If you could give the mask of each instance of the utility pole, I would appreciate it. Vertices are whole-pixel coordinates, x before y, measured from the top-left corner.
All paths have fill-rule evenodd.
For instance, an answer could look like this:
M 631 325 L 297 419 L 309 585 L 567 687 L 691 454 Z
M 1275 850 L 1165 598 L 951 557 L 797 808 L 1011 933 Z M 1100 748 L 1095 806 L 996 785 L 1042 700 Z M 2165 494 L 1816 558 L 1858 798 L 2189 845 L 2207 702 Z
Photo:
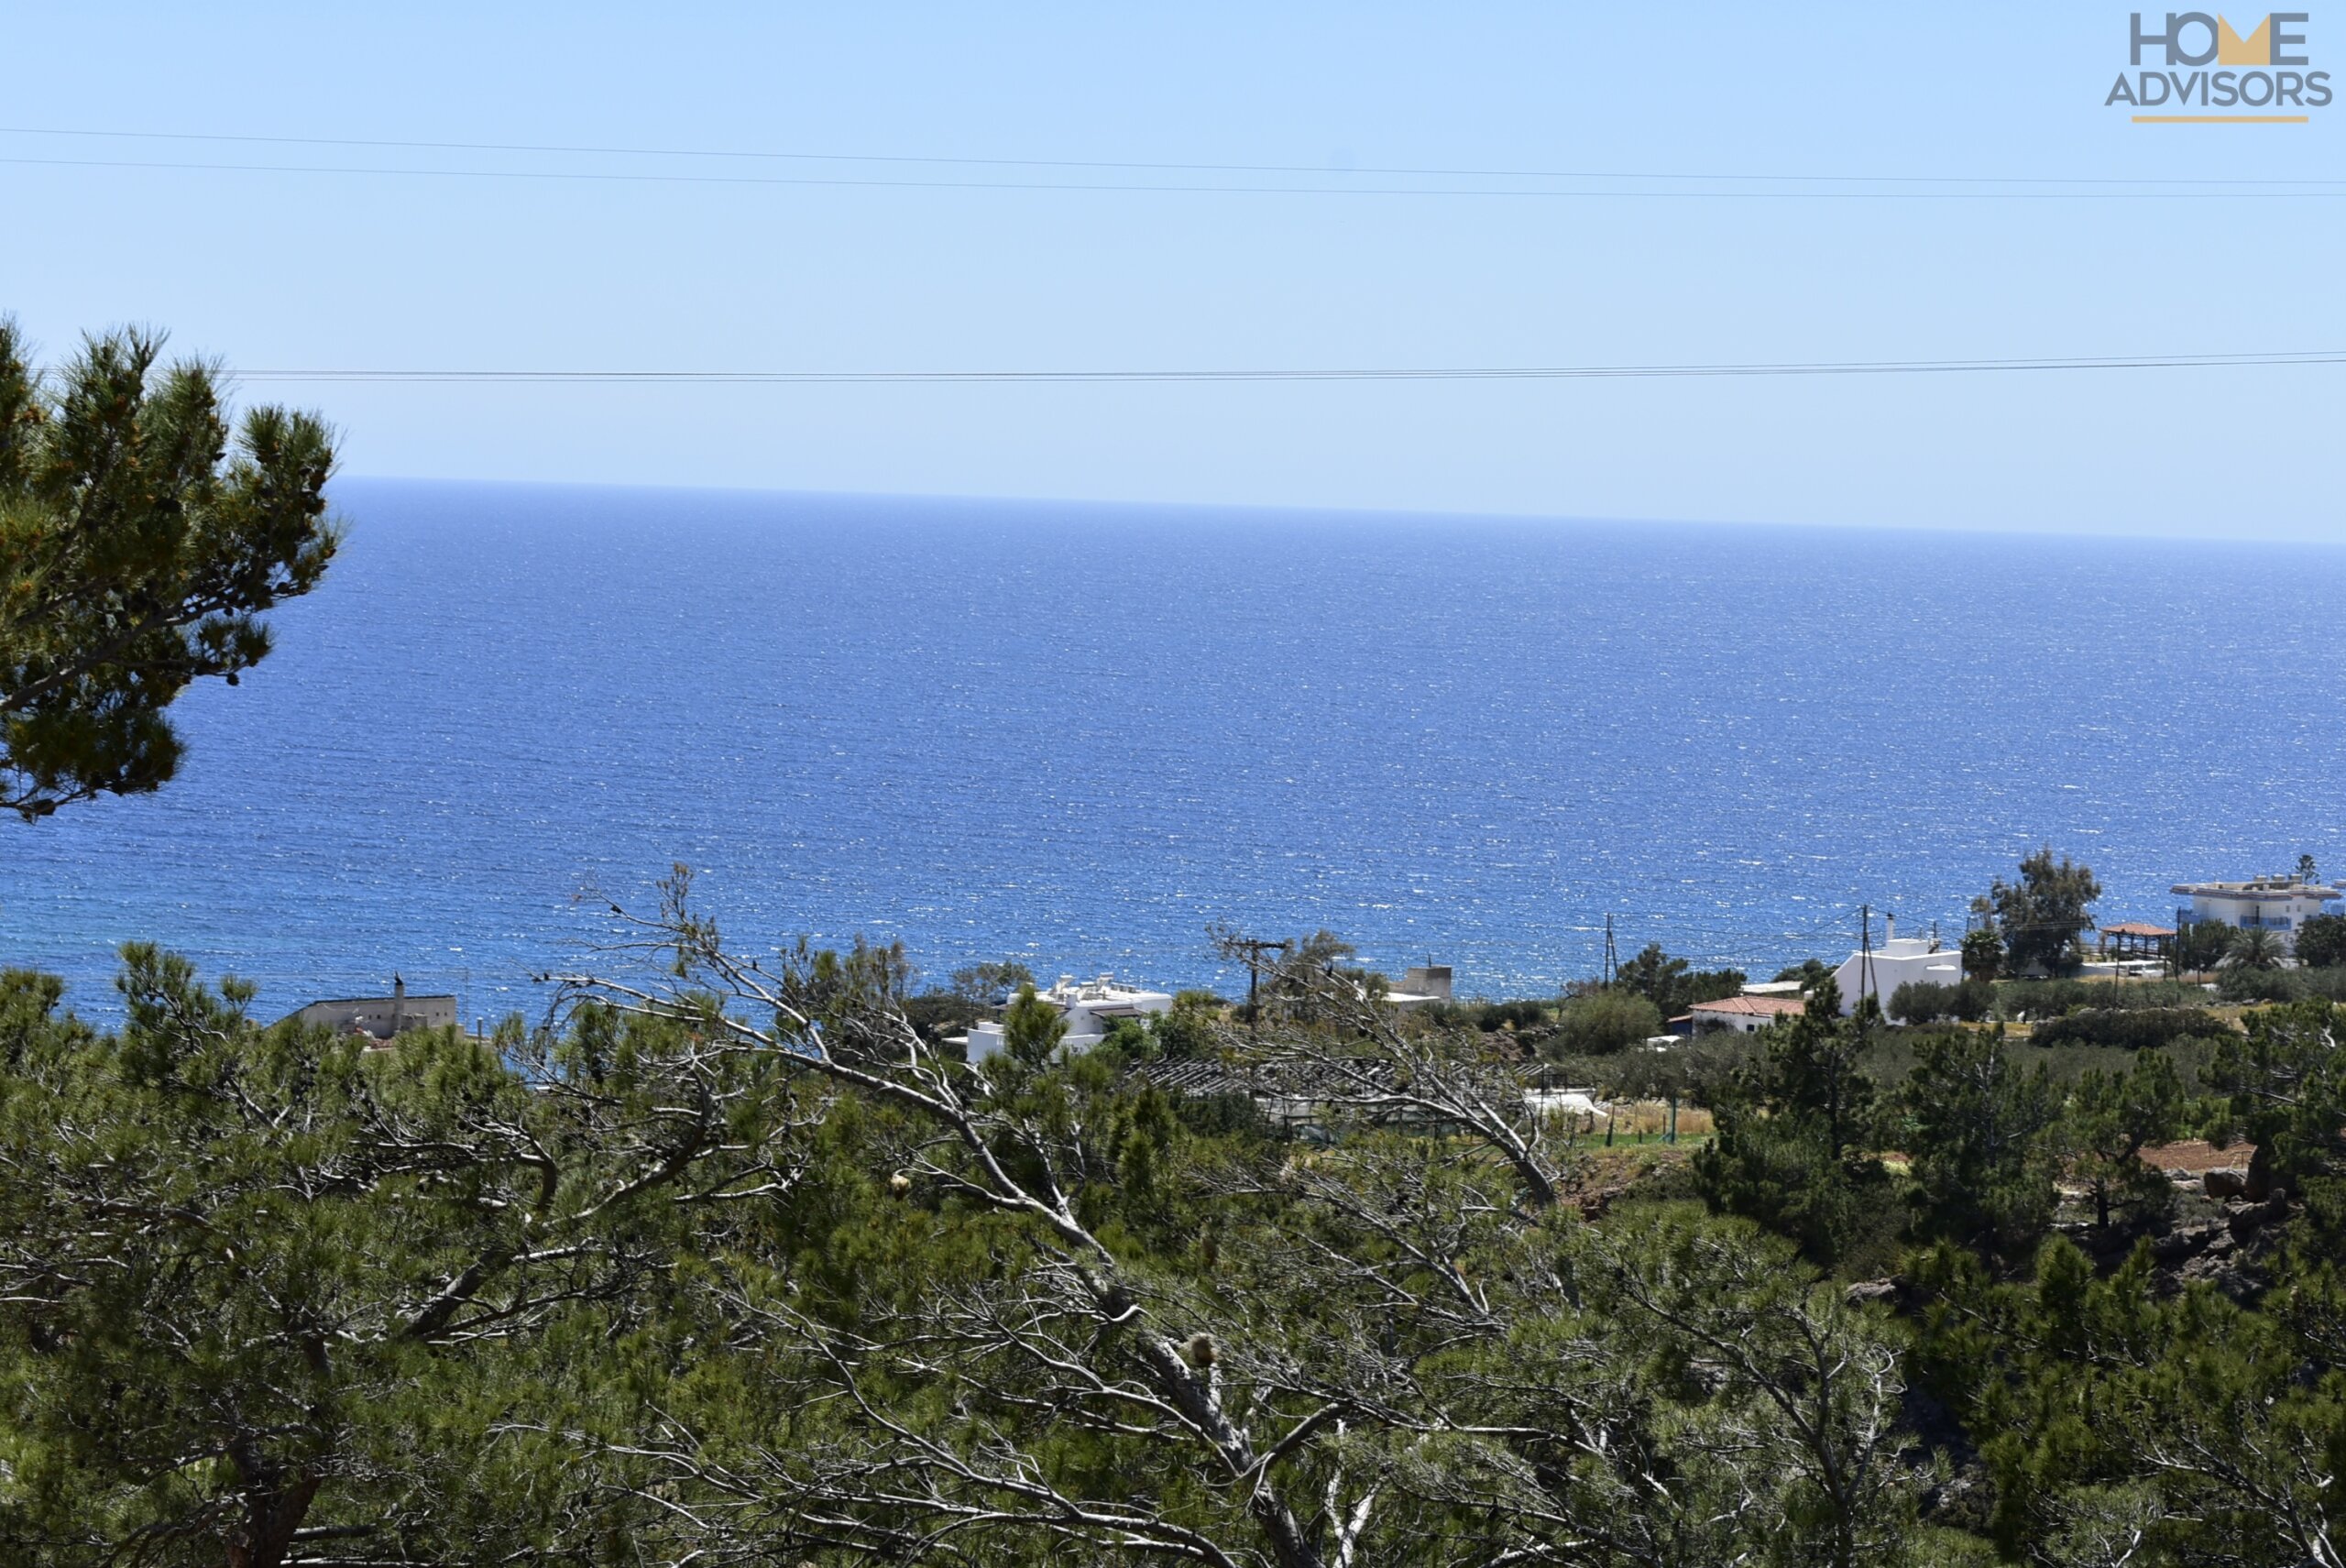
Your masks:
M 1266 951 L 1276 950 L 1284 955 L 1292 949 L 1292 943 L 1288 941 L 1269 941 L 1258 939 L 1238 939 L 1231 945 L 1246 950 L 1249 971 L 1248 1016 L 1250 1031 L 1259 1030 L 1258 993 L 1262 956 Z
M 1609 989 L 1617 980 L 1617 958 L 1612 916 L 1608 913 L 1606 917 L 1604 960 L 1604 984 Z
M 1858 978 L 1858 1016 L 1861 1038 L 1865 1020 L 1864 999 L 1875 990 L 1870 948 L 1870 935 L 1869 905 L 1861 905 L 1860 958 Z

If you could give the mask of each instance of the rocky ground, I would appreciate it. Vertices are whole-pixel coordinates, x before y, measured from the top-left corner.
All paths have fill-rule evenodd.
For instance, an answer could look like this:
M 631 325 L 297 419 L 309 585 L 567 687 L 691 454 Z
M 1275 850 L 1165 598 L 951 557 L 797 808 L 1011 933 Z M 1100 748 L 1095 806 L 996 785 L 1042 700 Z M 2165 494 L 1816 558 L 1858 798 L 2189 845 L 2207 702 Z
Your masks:
M 2267 1282 L 2259 1261 L 2278 1222 L 2287 1218 L 2291 1206 L 2287 1190 L 2271 1189 L 2256 1163 L 2253 1145 L 2235 1144 L 2220 1148 L 2198 1139 L 2145 1148 L 2140 1157 L 2171 1182 L 2176 1199 L 2167 1220 L 2145 1232 L 2138 1227 L 2103 1234 L 2084 1212 L 2083 1192 L 2064 1188 L 2064 1218 L 2058 1228 L 2105 1269 L 2121 1264 L 2147 1235 L 2161 1293 L 2171 1294 L 2194 1282 L 2208 1281 L 2242 1303 L 2259 1295 Z

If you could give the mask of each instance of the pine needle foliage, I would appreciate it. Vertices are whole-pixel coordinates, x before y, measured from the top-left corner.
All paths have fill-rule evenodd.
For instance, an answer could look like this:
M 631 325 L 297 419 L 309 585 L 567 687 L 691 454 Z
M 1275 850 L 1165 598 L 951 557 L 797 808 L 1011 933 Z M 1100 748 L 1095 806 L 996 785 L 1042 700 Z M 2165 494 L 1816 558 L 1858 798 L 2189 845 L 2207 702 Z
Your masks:
M 317 585 L 339 538 L 323 491 L 335 461 L 333 433 L 314 416 L 264 405 L 231 423 L 217 367 L 191 359 L 164 364 L 160 336 L 135 330 L 92 337 L 53 374 L 37 373 L 15 321 L 0 316 L 0 806 L 30 820 L 97 795 L 151 792 L 172 777 L 183 751 L 167 709 L 195 681 L 215 677 L 233 685 L 270 652 L 263 611 Z

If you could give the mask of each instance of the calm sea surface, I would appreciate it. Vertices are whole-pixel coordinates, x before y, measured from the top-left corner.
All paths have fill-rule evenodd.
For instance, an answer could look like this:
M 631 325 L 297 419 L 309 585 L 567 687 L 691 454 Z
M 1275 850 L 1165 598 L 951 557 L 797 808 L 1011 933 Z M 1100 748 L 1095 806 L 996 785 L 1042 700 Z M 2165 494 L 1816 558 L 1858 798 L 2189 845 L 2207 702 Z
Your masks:
M 606 900 L 641 905 L 672 861 L 696 867 L 706 903 L 743 943 L 901 936 L 930 975 L 980 957 L 1175 983 L 1224 983 L 1203 934 L 1217 920 L 1278 936 L 1330 927 L 1385 966 L 1447 960 L 1473 993 L 1540 993 L 1596 968 L 1608 911 L 1622 939 L 1759 970 L 1850 947 L 1859 904 L 1959 929 L 1967 899 L 2041 841 L 2088 860 L 2104 883 L 2103 916 L 2165 917 L 2171 882 L 2292 869 L 2300 851 L 2344 872 L 2346 551 L 2314 547 L 1113 509 L 1079 506 L 348 482 L 349 544 L 322 590 L 278 615 L 279 652 L 240 688 L 197 691 L 180 708 L 190 759 L 159 796 L 82 806 L 32 828 L 0 821 L 0 959 L 63 973 L 85 1011 L 110 1013 L 114 946 L 149 938 L 260 984 L 262 1014 L 388 984 L 460 992 L 473 1015 L 543 1006 L 532 972 L 576 964 L 608 933 Z

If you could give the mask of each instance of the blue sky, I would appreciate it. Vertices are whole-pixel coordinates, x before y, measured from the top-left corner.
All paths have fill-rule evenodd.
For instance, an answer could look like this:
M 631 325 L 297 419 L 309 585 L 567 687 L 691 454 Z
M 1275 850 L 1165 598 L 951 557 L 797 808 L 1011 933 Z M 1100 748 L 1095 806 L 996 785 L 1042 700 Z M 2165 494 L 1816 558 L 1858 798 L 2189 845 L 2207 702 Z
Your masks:
M 1884 200 L 1405 196 L 722 185 L 78 167 L 0 162 L 0 303 L 52 349 L 88 326 L 142 321 L 245 368 L 1076 368 L 1728 363 L 2346 348 L 2346 195 L 2246 200 Z M 1301 165 L 1358 186 L 1365 166 L 1900 177 L 2346 179 L 2339 105 L 2303 126 L 2137 126 L 2102 100 L 2125 60 L 2127 10 L 2077 3 L 2047 6 L 1365 5 L 640 7 L 50 6 L 10 16 L 5 158 L 968 179 L 967 169 L 410 152 L 37 136 L 56 129 L 806 151 L 863 155 Z M 316 405 L 344 427 L 351 474 L 1806 522 L 2346 538 L 2339 500 L 2346 366 L 1931 378 L 1309 385 L 250 389 Z M 2312 9 L 2311 63 L 2346 75 L 2346 10 Z

